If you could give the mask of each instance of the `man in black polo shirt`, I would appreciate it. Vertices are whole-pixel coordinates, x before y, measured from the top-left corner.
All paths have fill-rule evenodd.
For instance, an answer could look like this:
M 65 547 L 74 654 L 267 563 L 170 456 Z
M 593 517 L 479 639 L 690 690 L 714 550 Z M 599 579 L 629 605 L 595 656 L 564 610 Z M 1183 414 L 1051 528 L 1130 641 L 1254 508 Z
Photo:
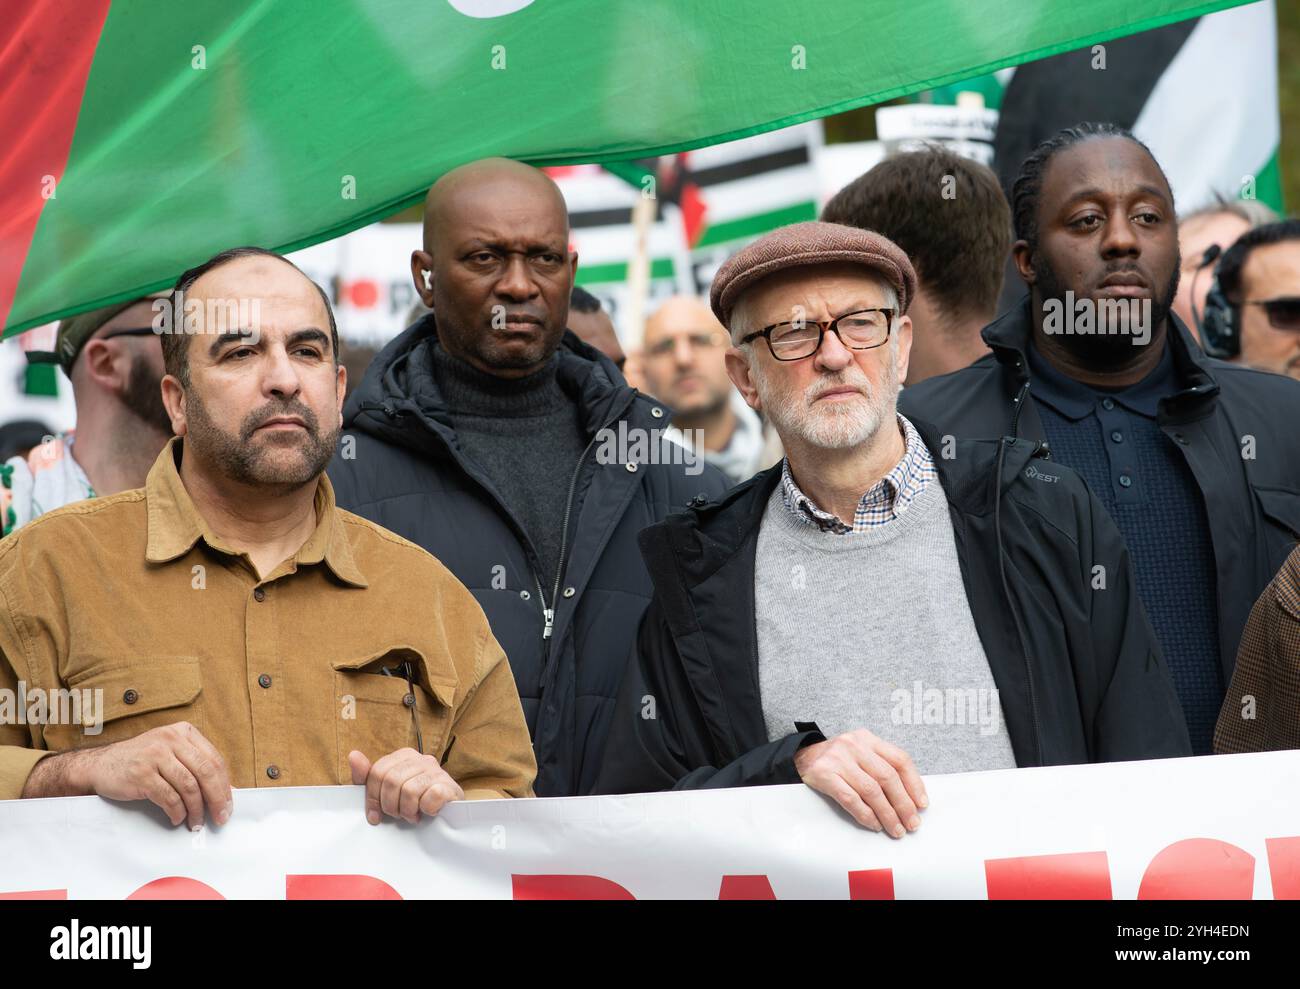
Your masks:
M 1023 303 L 984 329 L 982 336 L 994 353 L 961 370 L 903 390 L 899 409 L 959 436 L 1017 435 L 1047 442 L 1055 459 L 1078 470 L 1115 520 L 1133 556 L 1138 589 L 1180 696 L 1195 752 L 1207 754 L 1246 616 L 1300 532 L 1300 385 L 1287 379 L 1207 359 L 1170 309 L 1178 281 L 1179 259 L 1173 196 L 1164 173 L 1144 145 L 1118 127 L 1088 124 L 1063 131 L 1037 148 L 1025 161 L 1013 188 L 1014 258 L 1031 291 Z M 1125 325 L 1107 317 L 1120 303 L 1137 318 Z M 1094 569 L 1094 585 L 1108 578 Z

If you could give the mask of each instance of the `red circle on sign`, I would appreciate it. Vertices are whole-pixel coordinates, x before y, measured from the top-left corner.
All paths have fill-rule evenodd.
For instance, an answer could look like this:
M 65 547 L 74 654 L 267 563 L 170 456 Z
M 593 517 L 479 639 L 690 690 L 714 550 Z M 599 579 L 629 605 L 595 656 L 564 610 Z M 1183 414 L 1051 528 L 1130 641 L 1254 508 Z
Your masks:
M 347 290 L 348 300 L 354 308 L 369 308 L 375 306 L 378 301 L 379 293 L 377 284 L 371 280 L 359 280 L 348 285 Z

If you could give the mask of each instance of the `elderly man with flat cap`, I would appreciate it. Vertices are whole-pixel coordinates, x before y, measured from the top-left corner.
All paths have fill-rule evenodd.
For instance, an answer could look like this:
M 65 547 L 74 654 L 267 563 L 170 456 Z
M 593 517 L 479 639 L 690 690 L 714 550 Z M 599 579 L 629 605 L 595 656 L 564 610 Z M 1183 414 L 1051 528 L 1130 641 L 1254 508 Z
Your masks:
M 1127 551 L 1113 523 L 1077 475 L 1045 458 L 1040 444 L 1022 440 L 961 442 L 896 413 L 899 383 L 907 372 L 912 333 L 907 311 L 917 280 L 905 253 L 878 234 L 835 224 L 806 223 L 784 228 L 743 249 L 720 268 L 711 290 L 712 309 L 731 335 L 727 370 L 747 402 L 771 420 L 788 454 L 783 462 L 728 492 L 718 503 L 699 506 L 647 529 L 640 542 L 656 591 L 638 633 L 638 653 L 620 693 L 598 793 L 803 782 L 831 798 L 862 826 L 898 837 L 917 828 L 928 801 L 921 774 L 1190 755 L 1187 731 L 1168 673 L 1136 594 Z
M 164 374 L 161 346 L 153 329 L 152 297 L 130 300 L 65 319 L 59 324 L 54 352 L 28 351 L 29 363 L 58 363 L 71 381 L 77 413 L 77 430 L 45 440 L 28 454 L 0 464 L 0 535 L 10 533 L 43 513 L 86 498 L 108 495 L 143 486 L 149 470 L 173 432 L 162 400 L 161 381 Z

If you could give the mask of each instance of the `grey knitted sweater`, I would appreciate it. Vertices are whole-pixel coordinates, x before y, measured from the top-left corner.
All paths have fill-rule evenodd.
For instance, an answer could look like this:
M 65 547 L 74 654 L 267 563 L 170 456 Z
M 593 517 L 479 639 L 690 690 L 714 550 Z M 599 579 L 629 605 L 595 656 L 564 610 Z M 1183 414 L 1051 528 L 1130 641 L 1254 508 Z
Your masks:
M 795 722 L 816 722 L 827 737 L 864 727 L 907 751 L 922 773 L 950 773 L 1015 767 L 1014 757 L 992 674 L 976 631 L 962 581 L 946 496 L 937 480 L 929 483 L 901 516 L 863 531 L 837 535 L 802 523 L 784 506 L 779 486 L 768 502 L 758 537 L 755 582 L 761 700 L 771 740 L 795 732 Z

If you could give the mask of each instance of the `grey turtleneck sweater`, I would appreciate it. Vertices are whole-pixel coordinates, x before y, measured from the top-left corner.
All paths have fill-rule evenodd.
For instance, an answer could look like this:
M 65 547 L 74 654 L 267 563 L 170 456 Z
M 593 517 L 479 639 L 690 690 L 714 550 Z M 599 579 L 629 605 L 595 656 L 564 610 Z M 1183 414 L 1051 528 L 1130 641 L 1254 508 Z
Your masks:
M 487 475 L 516 519 L 522 525 L 540 559 L 542 581 L 548 606 L 553 608 L 552 587 L 561 559 L 561 531 L 572 476 L 589 439 L 578 403 L 557 381 L 558 352 L 544 368 L 522 379 L 503 379 L 484 373 L 451 355 L 434 340 L 431 347 L 433 374 L 448 409 L 462 452 Z

